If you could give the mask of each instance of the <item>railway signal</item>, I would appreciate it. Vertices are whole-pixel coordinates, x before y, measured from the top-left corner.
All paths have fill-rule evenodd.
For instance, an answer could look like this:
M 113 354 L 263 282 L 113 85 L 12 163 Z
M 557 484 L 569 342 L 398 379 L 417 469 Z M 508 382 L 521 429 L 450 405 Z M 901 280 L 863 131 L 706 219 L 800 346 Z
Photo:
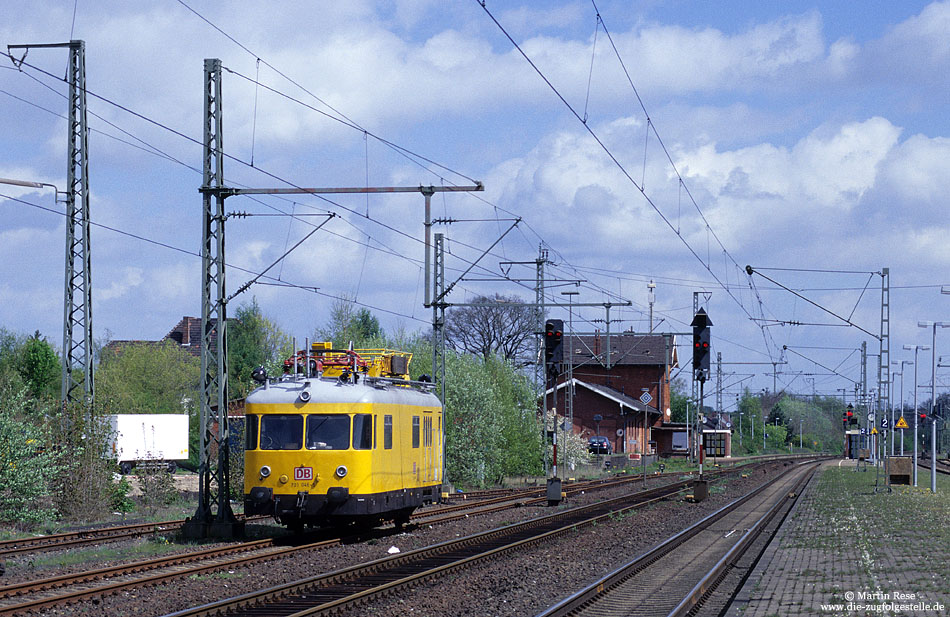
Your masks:
M 857 425 L 858 422 L 853 410 L 853 405 L 849 404 L 847 409 L 843 414 L 843 422 L 845 427 Z
M 545 324 L 545 365 L 549 374 L 557 374 L 559 366 L 563 359 L 563 348 L 562 344 L 563 330 L 563 320 L 557 319 L 548 319 Z
M 693 330 L 693 370 L 695 379 L 702 382 L 706 380 L 709 374 L 711 350 L 710 346 L 711 340 L 711 333 L 710 326 L 713 325 L 704 309 L 700 308 L 691 323 Z

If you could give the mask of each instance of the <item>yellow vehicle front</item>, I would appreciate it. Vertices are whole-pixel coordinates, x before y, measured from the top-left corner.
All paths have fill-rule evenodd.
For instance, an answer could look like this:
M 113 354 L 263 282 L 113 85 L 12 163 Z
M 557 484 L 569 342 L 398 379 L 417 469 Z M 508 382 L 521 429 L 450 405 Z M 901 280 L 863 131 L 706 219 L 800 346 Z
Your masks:
M 246 514 L 267 514 L 292 527 L 354 522 L 373 524 L 386 518 L 405 523 L 413 509 L 427 501 L 437 501 L 441 490 L 442 472 L 441 433 L 441 405 L 436 397 L 425 389 L 400 385 L 393 380 L 314 377 L 271 382 L 251 393 L 246 400 L 245 507 Z

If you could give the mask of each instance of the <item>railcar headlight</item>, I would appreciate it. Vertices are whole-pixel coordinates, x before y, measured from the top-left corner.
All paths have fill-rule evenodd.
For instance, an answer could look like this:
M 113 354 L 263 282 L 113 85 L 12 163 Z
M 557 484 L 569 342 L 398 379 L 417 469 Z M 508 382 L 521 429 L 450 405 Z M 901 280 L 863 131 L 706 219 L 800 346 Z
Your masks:
M 299 394 L 299 396 L 300 400 L 305 403 L 309 401 L 311 399 L 311 395 L 309 391 L 305 390 Z
M 341 465 L 337 467 L 335 472 L 338 477 L 342 478 L 346 476 L 348 472 L 347 468 L 345 465 Z
M 269 477 L 271 473 L 271 469 L 269 466 L 265 465 L 261 467 L 260 471 L 260 475 L 261 479 Z

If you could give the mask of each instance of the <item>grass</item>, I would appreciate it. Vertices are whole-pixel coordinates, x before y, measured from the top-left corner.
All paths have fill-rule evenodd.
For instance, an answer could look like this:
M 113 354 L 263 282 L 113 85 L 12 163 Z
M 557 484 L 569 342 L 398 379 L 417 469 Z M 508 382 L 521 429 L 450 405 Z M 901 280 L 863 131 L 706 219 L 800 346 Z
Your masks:
M 86 549 L 79 548 L 54 554 L 45 555 L 41 553 L 30 556 L 29 564 L 31 568 L 42 569 L 52 569 L 81 564 L 86 565 L 101 562 L 136 560 L 166 554 L 178 548 L 165 536 L 154 536 L 129 544 L 121 544 L 100 546 Z
M 836 595 L 836 588 L 847 590 L 856 587 L 917 593 L 924 602 L 945 601 L 950 593 L 950 583 L 942 576 L 932 576 L 936 572 L 944 572 L 950 560 L 950 529 L 946 523 L 950 518 L 950 476 L 937 476 L 937 494 L 929 492 L 929 472 L 921 470 L 919 478 L 924 487 L 895 486 L 891 492 L 874 492 L 876 474 L 872 466 L 865 472 L 856 472 L 853 467 L 830 467 L 822 472 L 813 491 L 805 497 L 810 501 L 788 520 L 799 527 L 798 533 L 789 534 L 781 549 L 817 549 L 830 560 L 835 560 L 841 565 L 832 572 L 804 570 L 798 576 Z

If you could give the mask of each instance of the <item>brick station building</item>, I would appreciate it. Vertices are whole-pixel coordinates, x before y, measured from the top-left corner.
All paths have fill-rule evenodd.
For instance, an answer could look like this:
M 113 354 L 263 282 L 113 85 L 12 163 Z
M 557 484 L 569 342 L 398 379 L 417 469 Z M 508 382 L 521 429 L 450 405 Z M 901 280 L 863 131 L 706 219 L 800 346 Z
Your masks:
M 671 369 L 678 366 L 674 334 L 637 334 L 630 332 L 608 335 L 598 332 L 593 335 L 564 335 L 562 341 L 564 351 L 561 372 L 556 381 L 555 396 L 548 389 L 548 408 L 556 407 L 558 414 L 566 417 L 570 414 L 569 395 L 573 390 L 573 432 L 585 438 L 597 435 L 605 436 L 610 440 L 613 452 L 639 458 L 646 441 L 646 455 L 655 454 L 657 450 L 652 429 L 669 421 L 668 411 L 670 398 L 669 377 Z M 572 382 L 568 378 L 568 364 L 573 368 Z

